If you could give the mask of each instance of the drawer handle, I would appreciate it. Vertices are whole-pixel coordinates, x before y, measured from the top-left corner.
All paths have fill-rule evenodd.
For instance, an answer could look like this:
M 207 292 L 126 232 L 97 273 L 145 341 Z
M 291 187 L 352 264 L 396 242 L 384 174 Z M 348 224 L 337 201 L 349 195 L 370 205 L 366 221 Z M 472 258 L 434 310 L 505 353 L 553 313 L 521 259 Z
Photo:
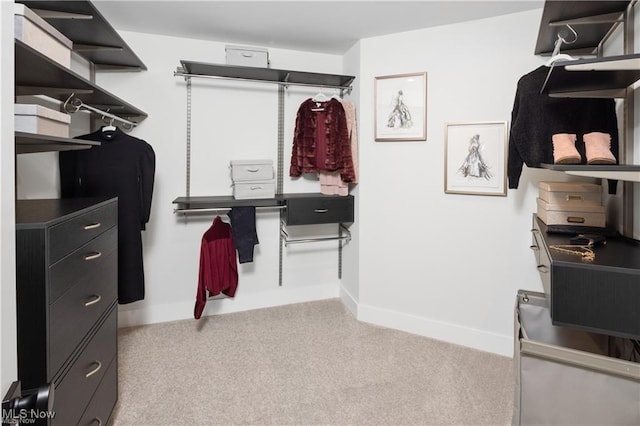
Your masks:
M 100 224 L 102 223 L 99 222 L 90 224 L 84 226 L 84 230 L 89 230 L 98 228 L 102 225 Z
M 531 249 L 535 251 L 539 251 L 539 246 L 535 244 L 531 244 L 533 245 L 530 245 L 530 249 Z
M 88 378 L 93 375 L 97 373 L 101 368 L 102 367 L 102 363 L 101 362 L 96 360 L 91 364 L 97 364 L 96 368 L 85 374 L 85 377 Z
M 101 419 L 96 417 L 97 418 L 92 419 L 90 423 L 91 424 L 97 424 L 97 426 L 102 426 L 102 422 Z
M 566 197 L 566 201 L 583 201 L 583 197 L 579 195 L 567 195 Z
M 101 300 L 101 296 L 99 295 L 94 295 L 94 298 L 91 300 L 84 303 L 84 307 L 88 307 L 97 303 Z
M 585 218 L 583 217 L 572 216 L 568 216 L 567 218 L 567 222 L 570 223 L 583 223 L 585 222 Z
M 317 213 L 326 213 L 330 210 L 325 208 L 326 209 L 315 209 L 314 212 Z
M 257 172 L 261 169 L 257 168 L 247 168 L 246 170 L 249 172 L 253 173 L 256 172 Z
M 543 273 L 547 273 L 548 271 L 548 267 L 545 265 L 538 265 L 537 268 L 539 272 Z
M 102 256 L 102 253 L 100 252 L 93 252 L 93 253 L 85 255 L 84 259 L 85 261 L 89 261 L 94 260 Z
M 251 189 L 249 190 L 258 190 L 263 188 L 260 186 L 253 186 L 249 188 Z

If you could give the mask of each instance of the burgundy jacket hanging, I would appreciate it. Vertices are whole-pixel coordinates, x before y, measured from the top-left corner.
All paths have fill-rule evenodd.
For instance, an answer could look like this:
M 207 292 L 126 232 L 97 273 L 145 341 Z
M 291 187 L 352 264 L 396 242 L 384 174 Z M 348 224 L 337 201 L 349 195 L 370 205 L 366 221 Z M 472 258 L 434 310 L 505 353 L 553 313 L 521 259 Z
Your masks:
M 211 226 L 204 234 L 201 241 L 199 275 L 197 293 L 194 311 L 194 319 L 200 319 L 208 297 L 222 293 L 230 297 L 234 297 L 238 283 L 238 276 L 236 251 L 233 241 L 231 226 L 223 221 L 217 215 Z
M 304 173 L 314 173 L 320 170 L 325 171 L 340 171 L 340 176 L 344 182 L 353 182 L 356 178 L 352 159 L 351 144 L 347 127 L 346 115 L 341 102 L 333 98 L 324 102 L 317 102 L 309 98 L 302 103 L 297 112 L 290 168 L 290 176 L 297 177 Z
M 98 131 L 77 137 L 86 140 L 98 141 L 102 144 L 85 150 L 59 152 L 59 161 L 62 198 L 75 197 L 118 196 L 118 300 L 121 305 L 144 299 L 145 293 L 145 284 L 143 262 L 143 249 L 141 232 L 149 221 L 154 184 L 155 166 L 155 154 L 152 147 L 144 141 L 118 130 Z

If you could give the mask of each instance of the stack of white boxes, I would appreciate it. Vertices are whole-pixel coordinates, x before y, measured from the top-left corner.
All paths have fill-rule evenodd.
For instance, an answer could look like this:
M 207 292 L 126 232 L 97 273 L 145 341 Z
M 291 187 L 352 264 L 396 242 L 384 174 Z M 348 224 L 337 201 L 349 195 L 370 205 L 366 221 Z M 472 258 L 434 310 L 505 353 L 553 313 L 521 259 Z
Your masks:
M 573 225 L 605 228 L 606 224 L 606 217 L 605 208 L 602 203 L 602 187 L 599 185 L 580 182 L 539 182 L 539 196 L 537 200 L 537 215 L 546 225 Z
M 230 162 L 231 174 L 233 190 L 233 195 L 235 199 L 254 199 L 275 198 L 275 185 L 273 164 L 273 160 L 236 160 Z

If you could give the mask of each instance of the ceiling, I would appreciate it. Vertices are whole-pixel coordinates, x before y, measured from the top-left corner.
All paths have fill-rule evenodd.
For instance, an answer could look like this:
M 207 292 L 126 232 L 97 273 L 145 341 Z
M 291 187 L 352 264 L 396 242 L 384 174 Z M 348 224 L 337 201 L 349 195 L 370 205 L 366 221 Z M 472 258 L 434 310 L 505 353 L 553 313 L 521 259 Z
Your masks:
M 117 30 L 121 30 L 240 44 L 332 54 L 343 54 L 360 39 L 484 18 L 541 8 L 544 4 L 543 0 L 529 1 L 522 0 L 480 1 L 320 1 L 309 0 L 299 1 L 210 1 L 94 0 L 93 4 Z

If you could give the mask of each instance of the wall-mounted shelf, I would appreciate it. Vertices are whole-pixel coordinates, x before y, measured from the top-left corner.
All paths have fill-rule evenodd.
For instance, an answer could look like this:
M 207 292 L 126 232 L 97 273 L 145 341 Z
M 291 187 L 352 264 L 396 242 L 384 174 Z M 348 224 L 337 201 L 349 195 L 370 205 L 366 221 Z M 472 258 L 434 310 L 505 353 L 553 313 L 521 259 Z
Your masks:
M 94 146 L 100 145 L 100 142 L 50 136 L 35 134 L 20 132 L 15 132 L 16 154 L 20 154 L 44 152 L 59 151 L 88 149 Z
M 535 51 L 535 55 L 550 55 L 553 51 L 560 32 L 565 31 L 567 24 L 571 25 L 579 35 L 575 42 L 563 46 L 563 52 L 571 54 L 597 54 L 601 43 L 612 29 L 621 22 L 621 15 L 626 11 L 631 1 L 545 1 Z
M 41 1 L 17 0 L 31 9 L 35 11 L 50 24 L 73 42 L 73 51 L 94 64 L 97 70 L 132 71 L 139 71 L 148 69 L 144 64 L 90 1 Z
M 16 95 L 45 95 L 63 102 L 73 93 L 87 103 L 104 110 L 109 110 L 118 116 L 125 117 L 133 121 L 140 121 L 147 117 L 146 113 L 105 90 L 71 70 L 63 66 L 18 40 L 15 40 L 15 73 Z
M 546 169 L 558 171 L 573 175 L 598 178 L 602 178 L 633 182 L 640 182 L 640 165 L 572 165 L 550 164 L 541 164 L 541 167 Z
M 330 87 L 348 89 L 355 78 L 354 76 L 317 73 L 246 66 L 237 66 L 207 63 L 181 60 L 182 67 L 177 70 L 175 75 L 181 75 L 197 77 L 210 77 L 234 79 L 249 81 L 270 82 L 285 85 L 299 85 L 319 87 Z
M 173 213 L 196 213 L 200 212 L 204 213 L 212 211 L 221 211 L 230 209 L 234 207 L 252 206 L 258 208 L 277 208 L 285 205 L 285 199 L 283 195 L 278 195 L 274 198 L 262 199 L 236 199 L 232 196 L 195 196 L 177 197 L 173 202 L 176 206 Z
M 546 93 L 554 97 L 582 97 L 615 98 L 625 98 L 627 94 L 627 88 L 640 79 L 640 54 L 633 54 L 591 59 L 581 59 L 555 62 L 549 70 L 549 74 L 541 93 Z

